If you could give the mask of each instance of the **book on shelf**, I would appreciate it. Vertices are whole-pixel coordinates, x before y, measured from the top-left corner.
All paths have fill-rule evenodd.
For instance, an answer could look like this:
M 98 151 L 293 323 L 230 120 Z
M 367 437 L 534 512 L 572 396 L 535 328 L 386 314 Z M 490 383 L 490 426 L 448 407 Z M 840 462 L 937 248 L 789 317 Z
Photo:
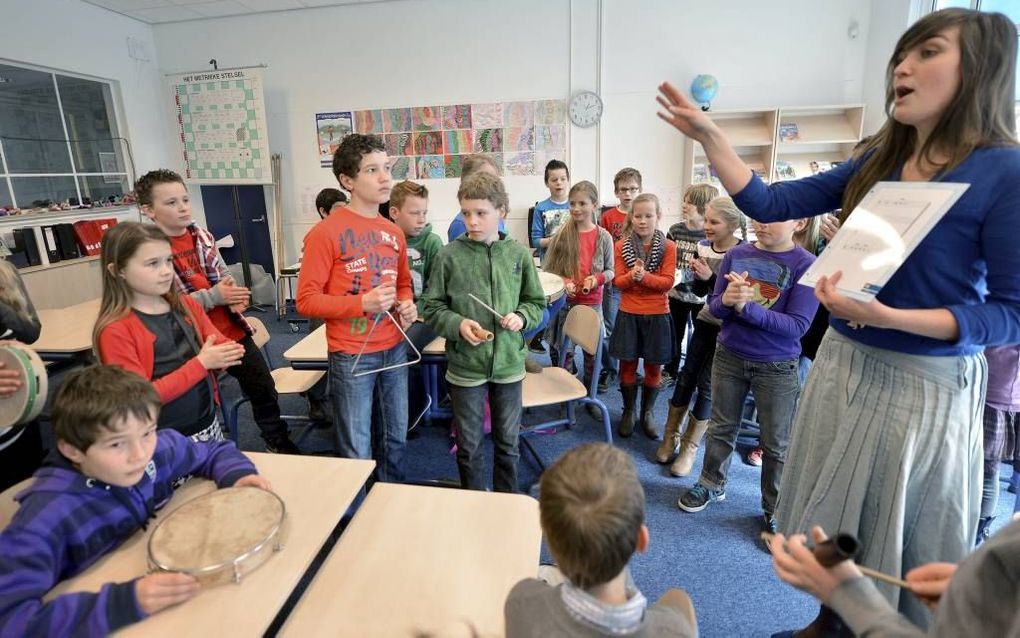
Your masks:
M 808 164 L 812 174 L 817 174 L 821 172 L 825 172 L 831 169 L 832 167 L 831 163 L 827 161 L 812 161 Z
M 788 123 L 781 123 L 779 126 L 779 137 L 782 142 L 800 141 L 799 129 L 797 124 L 793 122 Z
M 796 173 L 792 165 L 788 161 L 782 160 L 777 160 L 776 165 L 776 171 L 778 178 L 782 180 L 795 179 L 797 178 Z

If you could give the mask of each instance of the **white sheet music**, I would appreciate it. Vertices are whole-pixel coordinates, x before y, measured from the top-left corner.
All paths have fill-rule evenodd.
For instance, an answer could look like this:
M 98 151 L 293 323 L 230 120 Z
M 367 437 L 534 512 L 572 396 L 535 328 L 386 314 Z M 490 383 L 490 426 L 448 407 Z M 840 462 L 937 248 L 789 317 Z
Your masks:
M 968 188 L 970 184 L 937 182 L 879 182 L 863 199 L 828 246 L 800 280 L 801 284 L 814 287 L 820 277 L 842 271 L 842 277 L 836 289 L 843 294 L 862 301 L 871 301 L 909 255 Z

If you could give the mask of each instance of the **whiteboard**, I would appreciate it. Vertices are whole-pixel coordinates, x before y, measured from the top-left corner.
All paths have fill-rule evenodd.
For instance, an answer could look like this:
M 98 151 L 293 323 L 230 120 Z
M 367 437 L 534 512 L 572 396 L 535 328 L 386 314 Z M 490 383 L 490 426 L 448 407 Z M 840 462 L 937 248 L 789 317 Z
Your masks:
M 272 184 L 272 178 L 263 91 L 263 66 L 170 74 L 166 76 L 172 114 L 176 155 L 180 160 L 181 173 L 186 182 L 200 184 Z

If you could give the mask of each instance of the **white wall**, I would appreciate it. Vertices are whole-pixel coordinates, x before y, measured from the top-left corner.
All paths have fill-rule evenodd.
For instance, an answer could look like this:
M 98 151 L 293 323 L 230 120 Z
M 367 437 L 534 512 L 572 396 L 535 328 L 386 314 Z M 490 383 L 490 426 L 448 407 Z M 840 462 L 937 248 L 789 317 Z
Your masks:
M 299 253 L 301 239 L 317 218 L 314 210 L 302 206 L 301 191 L 337 185 L 329 169 L 319 167 L 315 134 L 314 113 L 334 110 L 546 98 L 566 98 L 568 83 L 568 5 L 565 1 L 517 0 L 508 3 L 500 0 L 406 0 L 268 14 L 155 26 L 160 65 L 167 72 L 207 68 L 206 61 L 215 56 L 222 67 L 267 63 L 265 80 L 270 149 L 283 154 L 283 185 L 284 231 L 288 262 Z M 549 196 L 540 178 L 509 177 L 506 181 L 512 204 L 511 226 L 514 236 L 523 239 L 528 205 Z M 457 209 L 456 192 L 459 180 L 426 180 L 430 193 L 430 217 L 441 237 Z
M 151 26 L 77 0 L 0 0 L 0 58 L 114 81 L 118 88 L 122 135 L 130 140 L 136 166 L 142 171 L 166 164 L 170 154 L 165 131 L 167 126 L 158 68 L 155 60 L 156 48 Z M 128 57 L 128 37 L 137 40 L 148 54 L 150 61 L 137 61 Z
M 867 102 L 869 127 L 881 117 L 881 75 L 893 44 L 915 12 L 915 0 L 729 0 L 725 3 L 673 0 L 401 0 L 149 26 L 75 0 L 0 0 L 6 36 L 0 41 L 0 57 L 116 80 L 120 85 L 125 123 L 140 171 L 173 164 L 161 73 L 205 69 L 213 56 L 224 67 L 266 63 L 266 93 L 270 148 L 283 155 L 283 212 L 288 262 L 298 255 L 301 237 L 316 219 L 301 194 L 336 184 L 329 170 L 318 167 L 313 114 L 323 111 L 518 99 L 564 98 L 581 89 L 599 89 L 606 103 L 605 116 L 597 129 L 571 129 L 569 154 L 573 178 L 596 181 L 606 203 L 613 203 L 611 177 L 620 166 L 634 165 L 644 173 L 646 189 L 659 192 L 675 218 L 681 168 L 681 137 L 656 118 L 655 86 L 666 78 L 685 88 L 696 73 L 713 73 L 722 83 L 714 109 Z M 524 238 L 526 207 L 547 194 L 540 177 L 509 177 L 512 234 Z M 456 209 L 457 180 L 428 180 L 432 221 L 442 236 Z M 153 62 L 135 62 L 127 56 L 126 37 L 136 37 L 155 52 Z M 88 39 L 45 36 L 69 33 L 96 34 Z M 850 40 L 846 28 L 856 20 L 860 36 Z M 195 213 L 203 220 L 199 196 Z

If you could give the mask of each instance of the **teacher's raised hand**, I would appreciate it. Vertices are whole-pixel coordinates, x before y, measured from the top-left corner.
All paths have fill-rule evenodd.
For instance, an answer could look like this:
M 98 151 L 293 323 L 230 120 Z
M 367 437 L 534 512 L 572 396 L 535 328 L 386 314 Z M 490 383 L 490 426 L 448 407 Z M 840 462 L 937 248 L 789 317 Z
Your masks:
M 708 160 L 715 169 L 720 181 L 727 192 L 734 194 L 739 193 L 751 180 L 753 172 L 737 154 L 717 124 L 703 111 L 686 97 L 679 89 L 669 82 L 664 82 L 658 86 L 659 94 L 656 99 L 661 108 L 658 116 L 688 137 L 700 143 Z

